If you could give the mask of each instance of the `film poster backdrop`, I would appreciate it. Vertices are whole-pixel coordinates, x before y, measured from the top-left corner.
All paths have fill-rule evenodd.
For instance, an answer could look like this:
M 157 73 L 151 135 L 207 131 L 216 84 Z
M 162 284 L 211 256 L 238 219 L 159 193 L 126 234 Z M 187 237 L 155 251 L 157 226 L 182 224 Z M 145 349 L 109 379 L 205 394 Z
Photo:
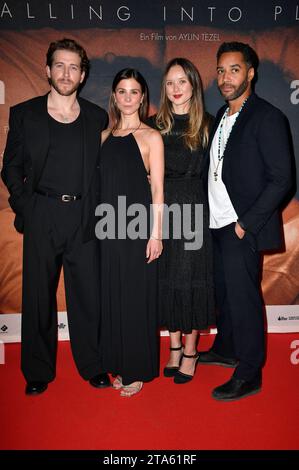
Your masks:
M 216 0 L 188 1 L 166 0 L 130 0 L 8 0 L 4 2 L 0 0 L 0 162 L 1 166 L 8 128 L 9 107 L 20 102 L 45 93 L 49 90 L 45 72 L 45 55 L 50 42 L 63 37 L 73 38 L 85 47 L 91 62 L 91 73 L 80 95 L 107 109 L 113 76 L 121 69 L 128 66 L 138 68 L 149 84 L 151 105 L 150 114 L 154 113 L 158 107 L 162 72 L 167 61 L 174 57 L 187 57 L 198 67 L 204 84 L 206 108 L 214 116 L 223 102 L 215 83 L 216 71 L 216 51 L 223 41 L 240 41 L 248 43 L 258 52 L 260 63 L 256 93 L 281 109 L 289 119 L 293 138 L 295 159 L 298 167 L 299 153 L 299 1 L 293 0 Z M 297 189 L 283 212 L 283 228 L 285 236 L 285 251 L 264 256 L 262 288 L 267 309 L 268 331 L 299 331 L 299 190 Z M 21 301 L 22 255 L 22 236 L 15 231 L 13 224 L 14 216 L 8 204 L 8 193 L 1 180 L 0 187 L 0 340 L 5 341 L 19 340 Z M 65 311 L 63 276 L 61 276 L 58 291 L 58 311 Z M 58 326 L 67 329 L 65 316 Z

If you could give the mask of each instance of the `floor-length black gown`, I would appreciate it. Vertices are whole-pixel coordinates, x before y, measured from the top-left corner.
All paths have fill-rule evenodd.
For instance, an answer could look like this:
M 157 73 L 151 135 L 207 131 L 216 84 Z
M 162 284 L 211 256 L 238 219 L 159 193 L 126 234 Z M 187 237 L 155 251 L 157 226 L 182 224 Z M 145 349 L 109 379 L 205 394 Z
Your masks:
M 127 208 L 132 204 L 142 204 L 146 209 L 149 216 L 151 197 L 150 186 L 147 179 L 147 174 L 139 148 L 133 133 L 123 137 L 110 134 L 102 146 L 101 159 L 101 203 L 107 203 L 114 207 L 116 219 L 115 228 L 115 239 L 105 239 L 100 242 L 101 248 L 101 324 L 100 341 L 103 370 L 121 375 L 123 384 L 127 385 L 135 381 L 148 381 L 157 376 L 159 371 L 158 346 L 157 261 L 147 264 L 146 255 L 146 246 L 148 241 L 149 223 L 145 239 L 120 238 L 120 233 L 118 237 L 118 225 L 117 218 L 121 211 L 118 207 L 118 196 L 122 196 L 122 205 L 125 195 Z M 134 217 L 126 217 L 129 224 Z

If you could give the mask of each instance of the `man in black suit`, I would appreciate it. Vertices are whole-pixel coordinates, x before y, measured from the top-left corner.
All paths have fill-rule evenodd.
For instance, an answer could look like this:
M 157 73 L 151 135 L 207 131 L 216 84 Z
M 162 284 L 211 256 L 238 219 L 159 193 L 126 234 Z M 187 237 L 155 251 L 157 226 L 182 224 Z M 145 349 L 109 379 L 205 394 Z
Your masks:
M 9 202 L 15 214 L 15 228 L 24 235 L 23 244 L 22 352 L 21 357 L 21 368 L 27 382 L 25 394 L 34 395 L 44 392 L 55 377 L 57 344 L 57 316 L 56 293 L 60 272 L 63 266 L 70 338 L 73 356 L 80 375 L 92 385 L 99 388 L 110 386 L 109 375 L 100 372 L 100 361 L 98 344 L 99 332 L 99 268 L 98 245 L 95 236 L 95 209 L 99 201 L 99 153 L 101 131 L 107 126 L 107 114 L 103 109 L 77 96 L 78 89 L 85 79 L 89 68 L 89 62 L 85 50 L 75 41 L 66 38 L 51 43 L 48 50 L 46 71 L 51 88 L 47 95 L 35 98 L 12 107 L 10 112 L 9 131 L 4 155 L 2 177 L 10 193 Z
M 252 90 L 252 83 L 256 75 L 258 64 L 258 57 L 251 47 L 241 42 L 222 43 L 217 54 L 217 77 L 218 87 L 227 104 L 219 110 L 210 140 L 209 155 L 208 188 L 210 212 L 210 226 L 213 238 L 216 298 L 218 309 L 217 334 L 211 350 L 200 354 L 199 363 L 235 367 L 234 373 L 229 381 L 213 390 L 212 395 L 217 400 L 230 401 L 251 395 L 261 390 L 262 378 L 261 372 L 265 356 L 265 346 L 263 312 L 263 303 L 260 291 L 261 263 L 261 251 L 279 249 L 282 243 L 279 209 L 291 186 L 291 146 L 287 120 L 281 111 L 256 95 Z

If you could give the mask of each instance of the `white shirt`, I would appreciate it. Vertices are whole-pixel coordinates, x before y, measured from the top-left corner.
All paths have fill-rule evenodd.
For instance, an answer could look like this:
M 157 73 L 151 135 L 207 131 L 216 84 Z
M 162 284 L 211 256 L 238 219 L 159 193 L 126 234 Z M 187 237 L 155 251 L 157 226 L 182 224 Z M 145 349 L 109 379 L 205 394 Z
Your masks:
M 222 180 L 222 174 L 223 158 L 218 165 L 218 154 L 219 132 L 222 120 L 221 120 L 215 133 L 210 150 L 210 164 L 208 178 L 208 193 L 210 212 L 210 228 L 217 229 L 225 226 L 233 222 L 236 222 L 238 218 L 227 191 L 225 185 Z M 232 128 L 239 113 L 235 113 L 231 116 L 227 115 L 224 119 L 221 133 L 220 152 L 220 156 L 222 156 L 230 133 Z M 217 169 L 217 181 L 215 181 L 214 174 L 217 167 Z

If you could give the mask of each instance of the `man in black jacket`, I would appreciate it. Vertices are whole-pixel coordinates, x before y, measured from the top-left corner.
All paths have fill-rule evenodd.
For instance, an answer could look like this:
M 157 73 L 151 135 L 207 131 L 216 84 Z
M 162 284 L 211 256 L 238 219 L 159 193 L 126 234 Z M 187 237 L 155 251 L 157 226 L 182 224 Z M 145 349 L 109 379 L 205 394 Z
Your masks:
M 10 193 L 9 202 L 16 215 L 15 224 L 17 231 L 24 233 L 23 244 L 22 354 L 21 368 L 27 382 L 26 394 L 33 395 L 41 393 L 47 389 L 48 383 L 55 379 L 56 370 L 57 334 L 57 316 L 56 293 L 60 272 L 63 266 L 70 338 L 73 355 L 80 375 L 96 387 L 108 387 L 110 383 L 108 375 L 100 372 L 100 361 L 98 345 L 99 331 L 99 268 L 98 243 L 95 238 L 95 209 L 99 201 L 99 156 L 101 131 L 107 126 L 107 113 L 102 109 L 76 95 L 88 72 L 89 62 L 85 50 L 72 39 L 63 39 L 51 43 L 47 53 L 47 74 L 51 89 L 47 95 L 35 98 L 12 107 L 10 112 L 9 131 L 4 155 L 2 177 Z
M 256 95 L 252 90 L 252 83 L 256 75 L 258 60 L 256 53 L 249 45 L 233 42 L 221 44 L 217 54 L 217 77 L 218 87 L 227 104 L 219 110 L 210 142 L 209 155 L 208 188 L 210 212 L 210 226 L 213 237 L 216 298 L 218 309 L 217 334 L 212 349 L 200 354 L 199 363 L 236 367 L 233 376 L 229 381 L 213 390 L 212 395 L 216 400 L 231 401 L 260 392 L 262 380 L 261 371 L 265 356 L 265 346 L 262 298 L 260 292 L 261 262 L 261 251 L 279 249 L 282 244 L 282 239 L 279 208 L 291 186 L 291 148 L 289 130 L 287 120 L 281 111 Z

